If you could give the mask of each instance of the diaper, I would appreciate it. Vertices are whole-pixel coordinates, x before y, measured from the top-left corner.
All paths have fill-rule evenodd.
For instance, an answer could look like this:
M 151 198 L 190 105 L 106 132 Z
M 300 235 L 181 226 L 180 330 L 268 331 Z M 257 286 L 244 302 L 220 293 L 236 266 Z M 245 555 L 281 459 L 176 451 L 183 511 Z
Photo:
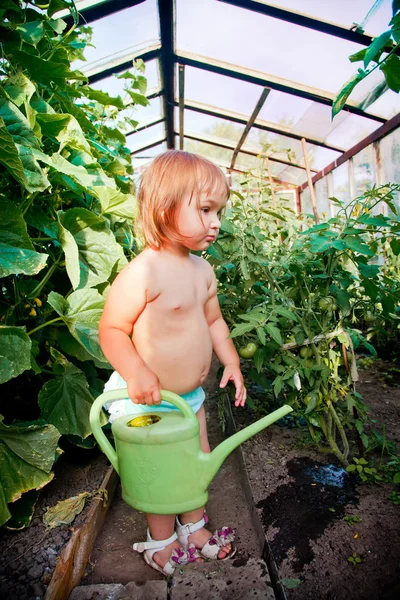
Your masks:
M 170 403 L 162 401 L 159 405 L 154 404 L 150 406 L 141 404 L 135 404 L 129 398 L 125 398 L 104 404 L 104 408 L 108 411 L 110 415 L 109 422 L 111 423 L 116 419 L 122 416 L 129 415 L 138 415 L 153 412 L 167 412 L 179 409 Z M 202 387 L 198 388 L 188 393 L 180 395 L 191 407 L 196 414 L 201 407 L 205 398 L 205 393 Z M 106 383 L 104 387 L 104 392 L 126 388 L 126 383 L 118 373 L 114 371 L 110 378 Z

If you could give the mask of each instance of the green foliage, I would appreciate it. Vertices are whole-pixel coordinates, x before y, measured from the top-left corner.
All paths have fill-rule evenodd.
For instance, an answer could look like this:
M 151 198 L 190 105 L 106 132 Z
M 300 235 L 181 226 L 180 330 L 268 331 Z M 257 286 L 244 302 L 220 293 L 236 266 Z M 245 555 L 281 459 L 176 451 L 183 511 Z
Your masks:
M 87 78 L 70 66 L 73 61 L 84 58 L 84 49 L 90 42 L 91 28 L 77 26 L 77 14 L 74 1 L 52 0 L 48 3 L 14 1 L 0 4 L 0 35 L 2 44 L 0 94 L 0 274 L 2 280 L 2 298 L 0 306 L 0 354 L 1 412 L 7 415 L 7 424 L 0 427 L 1 476 L 0 499 L 0 525 L 10 519 L 14 503 L 25 491 L 38 489 L 51 479 L 58 438 L 63 433 L 83 445 L 91 432 L 88 417 L 92 401 L 102 388 L 108 364 L 99 347 L 97 327 L 109 285 L 136 250 L 132 226 L 135 199 L 131 192 L 132 164 L 124 133 L 137 125 L 130 115 L 137 105 L 148 105 L 143 61 L 139 61 L 123 75 L 125 96 L 113 97 L 88 85 Z M 56 13 L 65 8 L 70 9 L 75 21 L 71 29 Z M 18 391 L 24 397 L 26 414 L 11 402 Z M 37 420 L 25 426 L 17 424 L 22 420 L 32 419 Z M 122 111 L 127 118 L 123 121 L 118 114 Z
M 400 455 L 394 453 L 389 455 L 389 458 L 385 465 L 382 465 L 380 470 L 384 473 L 385 479 L 386 481 L 391 483 L 400 484 Z
M 219 240 L 209 251 L 219 283 L 219 297 L 223 313 L 231 329 L 231 337 L 236 338 L 241 348 L 253 344 L 257 346 L 247 373 L 248 378 L 264 390 L 264 395 L 279 403 L 288 402 L 306 421 L 313 440 L 323 450 L 321 438 L 341 461 L 347 466 L 350 449 L 346 431 L 353 430 L 367 443 L 363 427 L 366 412 L 360 396 L 354 389 L 357 373 L 354 354 L 356 348 L 375 353 L 375 349 L 356 324 L 364 322 L 364 315 L 374 308 L 378 319 L 393 320 L 400 301 L 400 281 L 398 274 L 385 272 L 375 260 L 385 243 L 396 239 L 400 230 L 400 221 L 393 203 L 393 196 L 400 186 L 392 185 L 370 190 L 346 206 L 337 199 L 331 199 L 337 206 L 337 216 L 317 225 L 296 216 L 283 199 L 276 205 L 262 175 L 256 178 L 249 175 L 243 188 L 233 196 L 232 205 L 225 215 Z M 375 207 L 385 202 L 391 211 L 389 216 L 375 215 Z
M 361 520 L 361 518 L 359 516 L 355 515 L 348 515 L 343 518 L 344 521 L 350 526 L 360 522 Z
M 369 47 L 350 56 L 349 58 L 351 62 L 363 62 L 363 68 L 359 68 L 357 73 L 351 77 L 349 81 L 343 86 L 333 103 L 332 110 L 332 118 L 341 111 L 354 88 L 371 73 L 379 68 L 385 78 L 387 86 L 395 92 L 400 92 L 400 59 L 398 55 L 400 36 L 400 7 L 398 3 L 393 2 L 393 15 L 389 24 L 390 28 L 377 37 L 373 39 Z
M 393 505 L 399 506 L 400 504 L 400 492 L 393 491 L 390 495 L 388 499 L 392 502 Z
M 354 473 L 358 475 L 363 483 L 375 483 L 382 480 L 382 479 L 378 472 L 375 468 L 369 466 L 369 464 L 366 460 L 362 458 L 358 459 L 354 457 L 353 459 L 354 463 L 349 465 L 346 469 L 349 473 Z
M 358 566 L 362 561 L 361 559 L 355 551 L 351 556 L 347 558 L 348 562 L 354 565 L 354 566 Z

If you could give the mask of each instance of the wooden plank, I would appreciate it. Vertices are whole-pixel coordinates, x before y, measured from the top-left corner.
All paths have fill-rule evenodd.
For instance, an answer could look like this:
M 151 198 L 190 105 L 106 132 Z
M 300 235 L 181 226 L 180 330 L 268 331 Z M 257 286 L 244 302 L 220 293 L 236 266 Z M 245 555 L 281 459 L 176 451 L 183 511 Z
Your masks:
M 72 528 L 72 535 L 70 539 L 61 551 L 51 580 L 45 595 L 45 600 L 67 600 L 73 588 L 78 585 L 83 575 L 97 536 L 101 529 L 107 513 L 113 499 L 119 478 L 113 467 L 109 467 L 99 488 L 107 490 L 106 497 L 93 498 L 83 524 L 77 528 Z
M 260 97 L 251 115 L 237 144 L 234 150 L 233 155 L 231 161 L 231 169 L 233 168 L 240 150 L 246 139 L 254 122 L 256 119 L 270 92 L 270 88 L 264 88 Z

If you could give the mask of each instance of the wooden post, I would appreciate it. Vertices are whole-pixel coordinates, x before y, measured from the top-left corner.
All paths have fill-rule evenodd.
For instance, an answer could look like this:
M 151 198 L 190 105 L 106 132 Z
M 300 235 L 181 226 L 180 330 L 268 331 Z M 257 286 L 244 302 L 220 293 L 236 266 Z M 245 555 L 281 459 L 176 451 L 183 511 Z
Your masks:
M 303 137 L 301 141 L 303 151 L 305 166 L 307 174 L 308 184 L 310 190 L 310 194 L 313 210 L 315 221 L 318 225 L 319 221 L 319 217 L 316 203 L 316 199 L 309 165 L 307 152 L 306 141 Z

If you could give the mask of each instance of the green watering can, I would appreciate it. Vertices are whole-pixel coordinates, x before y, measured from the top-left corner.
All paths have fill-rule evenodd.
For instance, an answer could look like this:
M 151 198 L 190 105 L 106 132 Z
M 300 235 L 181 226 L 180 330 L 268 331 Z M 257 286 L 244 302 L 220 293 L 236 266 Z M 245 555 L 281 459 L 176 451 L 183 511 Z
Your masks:
M 206 504 L 208 497 L 207 488 L 227 456 L 243 442 L 292 411 L 291 406 L 285 405 L 223 441 L 210 453 L 203 453 L 200 447 L 199 422 L 191 407 L 179 396 L 174 393 L 162 390 L 161 395 L 163 400 L 173 404 L 180 411 L 158 412 L 155 404 L 154 411 L 137 416 L 133 415 L 121 416 L 112 423 L 112 430 L 115 442 L 115 451 L 102 431 L 99 416 L 104 403 L 128 397 L 127 389 L 120 389 L 104 393 L 95 400 L 90 411 L 90 421 L 93 433 L 100 446 L 120 476 L 122 489 L 122 497 L 128 504 L 140 511 L 157 514 L 179 514 L 194 510 Z

